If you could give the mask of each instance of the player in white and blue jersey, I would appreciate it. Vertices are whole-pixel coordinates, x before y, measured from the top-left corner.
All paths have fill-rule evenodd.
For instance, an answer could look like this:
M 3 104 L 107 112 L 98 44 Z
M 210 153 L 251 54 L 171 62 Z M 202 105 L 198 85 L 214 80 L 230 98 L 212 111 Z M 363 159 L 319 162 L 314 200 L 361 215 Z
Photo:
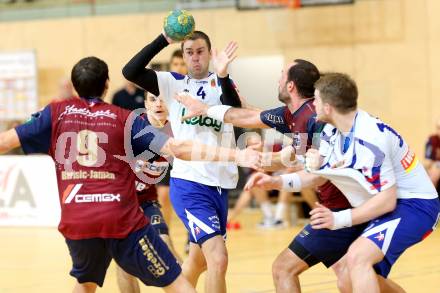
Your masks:
M 347 286 L 352 286 L 353 292 L 379 292 L 380 289 L 376 273 L 386 279 L 393 264 L 406 249 L 422 240 L 430 234 L 438 223 L 440 207 L 437 193 L 426 172 L 414 153 L 399 134 L 392 128 L 380 120 L 357 108 L 357 87 L 353 80 L 345 74 L 329 73 L 320 78 L 315 85 L 315 104 L 318 119 L 328 123 L 323 130 L 319 152 L 315 150 L 309 150 L 306 160 L 306 167 L 315 173 L 330 180 L 343 192 L 353 207 L 339 212 L 332 212 L 324 206 L 312 210 L 311 224 L 314 229 L 338 229 L 366 222 L 370 222 L 361 236 L 350 247 L 342 262 L 348 269 L 346 275 L 341 281 Z
M 236 44 L 231 42 L 226 49 L 218 54 L 213 49 L 212 56 L 217 74 L 211 73 L 208 69 L 211 58 L 211 44 L 208 36 L 202 32 L 196 30 L 191 37 L 182 42 L 183 57 L 188 68 L 188 75 L 183 75 L 173 72 L 158 72 L 145 68 L 156 54 L 173 42 L 165 34 L 161 34 L 132 58 L 124 68 L 123 73 L 125 77 L 155 95 L 164 97 L 169 109 L 169 120 L 176 139 L 184 137 L 191 140 L 203 142 L 209 145 L 230 147 L 235 143 L 232 125 L 206 116 L 200 116 L 182 120 L 185 116 L 185 107 L 173 99 L 174 95 L 182 92 L 186 92 L 210 105 L 227 105 L 240 107 L 241 103 L 234 86 L 227 73 L 227 65 L 235 58 Z M 227 254 L 224 238 L 226 234 L 227 206 L 227 190 L 235 188 L 238 180 L 238 173 L 236 165 L 232 163 L 217 163 L 195 162 L 188 163 L 176 158 L 173 164 L 170 183 L 170 198 L 177 214 L 184 224 L 190 235 L 190 246 L 189 257 L 183 264 L 183 274 L 195 285 L 200 275 L 207 267 L 206 292 L 222 292 L 226 290 L 225 277 L 227 266 Z

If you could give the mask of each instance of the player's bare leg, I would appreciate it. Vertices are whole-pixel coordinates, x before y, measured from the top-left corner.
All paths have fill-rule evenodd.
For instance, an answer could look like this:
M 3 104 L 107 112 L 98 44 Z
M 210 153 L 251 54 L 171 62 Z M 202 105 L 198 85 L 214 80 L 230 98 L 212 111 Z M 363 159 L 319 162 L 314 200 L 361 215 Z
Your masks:
M 345 256 L 341 259 L 331 267 L 334 271 L 337 277 L 338 283 L 338 288 L 341 293 L 348 293 L 352 292 L 352 289 L 350 275 L 345 262 L 346 258 Z M 382 293 L 405 293 L 406 291 L 396 283 L 390 279 L 386 279 L 379 275 L 377 275 L 380 291 Z
M 248 206 L 250 201 L 252 197 L 251 191 L 247 191 L 243 190 L 240 194 L 238 199 L 234 206 L 234 207 L 228 214 L 228 222 L 234 221 L 242 211 L 244 208 Z
M 79 283 L 77 282 L 73 290 L 73 293 L 93 293 L 96 291 L 97 285 L 97 284 L 91 282 Z
M 168 227 L 172 226 L 171 225 L 173 210 L 170 199 L 169 194 L 169 186 L 157 186 L 157 191 L 159 204 L 161 205 L 161 210 L 165 223 L 167 223 Z
M 286 217 L 289 199 L 290 196 L 291 198 L 292 193 L 287 191 L 281 190 L 283 191 L 279 191 L 279 195 L 275 210 L 275 216 L 274 221 L 275 219 L 275 225 L 278 227 L 282 227 L 287 225 L 286 221 Z
M 346 258 L 344 255 L 344 257 L 334 264 L 331 267 L 337 277 L 337 284 L 338 288 L 341 293 L 351 293 L 352 291 L 350 275 L 347 268 L 346 263 Z
M 285 292 L 286 293 L 294 293 L 301 292 L 299 277 L 300 274 L 309 268 L 308 264 L 302 260 L 294 253 L 289 249 L 284 249 L 277 257 L 272 266 L 272 274 L 275 287 L 277 293 Z
M 120 292 L 127 293 L 139 293 L 140 291 L 139 285 L 137 279 L 137 278 L 127 273 L 117 265 L 116 268 L 117 282 L 119 289 Z
M 378 278 L 372 266 L 382 260 L 384 256 L 381 250 L 370 240 L 360 236 L 350 247 L 346 256 L 346 263 L 350 276 L 352 287 L 354 293 L 363 292 L 380 293 Z
M 318 200 L 315 190 L 312 188 L 305 188 L 301 190 L 301 196 L 306 202 L 309 206 L 309 207 L 313 209 L 315 206 L 315 204 Z
M 226 283 L 225 279 L 228 263 L 228 256 L 224 240 L 222 236 L 218 235 L 205 241 L 202 245 L 202 250 L 206 260 L 207 265 L 207 269 L 205 285 L 205 292 L 210 293 L 222 293 L 226 292 Z
M 204 256 L 200 246 L 194 243 L 190 242 L 189 254 L 187 259 L 183 262 L 182 267 L 182 272 L 186 279 L 195 287 L 196 287 L 200 274 L 204 272 L 207 268 L 207 264 Z
M 399 285 L 390 279 L 386 279 L 381 276 L 378 276 L 378 279 L 380 290 L 381 293 L 405 293 L 406 291 Z
M 175 281 L 171 284 L 163 288 L 165 292 L 170 293 L 195 293 L 196 291 L 194 288 L 186 278 L 185 278 L 181 273 Z

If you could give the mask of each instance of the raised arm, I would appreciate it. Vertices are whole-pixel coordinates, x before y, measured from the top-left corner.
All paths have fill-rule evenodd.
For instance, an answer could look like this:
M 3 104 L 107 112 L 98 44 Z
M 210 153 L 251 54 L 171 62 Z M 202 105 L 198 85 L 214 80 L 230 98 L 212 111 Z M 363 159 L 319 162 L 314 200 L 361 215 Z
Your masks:
M 166 37 L 161 33 L 159 36 L 135 55 L 124 67 L 122 71 L 125 78 L 157 96 L 160 94 L 159 89 L 157 76 L 155 71 L 146 67 L 155 56 L 164 48 L 170 44 Z
M 235 53 L 238 47 L 236 42 L 230 41 L 226 48 L 219 53 L 218 54 L 217 49 L 212 49 L 212 62 L 220 84 L 222 91 L 220 98 L 222 104 L 231 106 L 236 107 L 242 107 L 242 102 L 234 84 L 230 78 L 228 72 L 228 66 L 236 57 Z

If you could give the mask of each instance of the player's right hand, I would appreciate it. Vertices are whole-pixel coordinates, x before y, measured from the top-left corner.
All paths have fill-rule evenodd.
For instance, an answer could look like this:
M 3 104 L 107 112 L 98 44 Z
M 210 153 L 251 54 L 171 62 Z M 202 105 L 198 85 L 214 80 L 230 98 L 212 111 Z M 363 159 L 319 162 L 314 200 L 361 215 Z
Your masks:
M 261 167 L 261 153 L 258 151 L 248 148 L 246 148 L 242 150 L 237 149 L 236 162 L 238 166 L 250 168 L 257 169 Z
M 319 170 L 319 169 L 321 166 L 321 157 L 319 151 L 315 149 L 309 149 L 305 155 L 305 170 L 309 172 Z
M 183 93 L 179 93 L 174 96 L 175 100 L 176 100 L 183 105 L 184 105 L 187 110 L 186 115 L 181 118 L 181 122 L 194 117 L 202 115 L 206 115 L 207 109 L 208 111 L 209 106 L 191 96 L 189 93 L 181 92 Z
M 179 42 L 172 39 L 168 36 L 167 35 L 164 30 L 162 30 L 162 34 L 166 39 L 169 44 L 177 43 Z
M 273 189 L 281 190 L 282 186 L 281 176 L 271 176 L 261 172 L 257 172 L 253 174 L 252 174 L 248 181 L 247 182 L 244 188 L 245 190 L 249 190 L 255 187 L 257 187 L 266 190 L 275 190 Z

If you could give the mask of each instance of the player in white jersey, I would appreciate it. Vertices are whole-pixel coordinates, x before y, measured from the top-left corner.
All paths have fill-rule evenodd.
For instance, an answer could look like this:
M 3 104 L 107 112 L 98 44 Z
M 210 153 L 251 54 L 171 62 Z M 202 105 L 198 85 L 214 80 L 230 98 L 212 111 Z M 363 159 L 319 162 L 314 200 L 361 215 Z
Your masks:
M 211 44 L 208 36 L 202 32 L 196 30 L 190 38 L 182 42 L 183 57 L 188 67 L 188 75 L 183 75 L 173 72 L 157 72 L 145 68 L 153 57 L 172 42 L 164 33 L 160 35 L 130 60 L 123 70 L 124 77 L 156 95 L 164 97 L 170 110 L 169 119 L 175 138 L 178 139 L 183 137 L 215 146 L 221 145 L 230 147 L 234 142 L 233 126 L 205 116 L 195 117 L 181 121 L 185 114 L 185 108 L 172 97 L 181 92 L 187 92 L 210 105 L 224 104 L 239 107 L 241 103 L 234 86 L 227 73 L 227 65 L 235 58 L 236 44 L 231 42 L 226 49 L 218 54 L 214 49 L 212 55 L 217 75 L 208 71 L 209 64 L 211 57 Z M 196 162 L 188 163 L 181 160 L 174 160 L 170 183 L 170 197 L 176 212 L 190 233 L 190 246 L 189 257 L 183 264 L 183 273 L 192 284 L 196 285 L 199 275 L 207 268 L 206 292 L 226 292 L 225 277 L 228 259 L 224 238 L 226 234 L 227 206 L 227 189 L 235 188 L 238 180 L 237 165 L 229 163 L 212 163 Z M 221 94 L 228 91 L 228 95 Z
M 426 172 L 414 153 L 396 131 L 380 120 L 357 108 L 357 88 L 355 82 L 345 74 L 331 73 L 323 76 L 315 84 L 315 103 L 318 119 L 328 123 L 322 132 L 320 150 L 309 150 L 306 159 L 306 167 L 315 173 L 331 180 L 346 196 L 354 208 L 333 213 L 322 205 L 311 212 L 311 224 L 314 229 L 337 229 L 365 222 L 370 223 L 363 233 L 350 247 L 342 262 L 347 268 L 345 277 L 342 281 L 355 292 L 379 292 L 379 286 L 376 274 L 386 278 L 398 257 L 409 247 L 419 242 L 429 235 L 436 226 L 439 216 L 440 207 L 437 193 Z

